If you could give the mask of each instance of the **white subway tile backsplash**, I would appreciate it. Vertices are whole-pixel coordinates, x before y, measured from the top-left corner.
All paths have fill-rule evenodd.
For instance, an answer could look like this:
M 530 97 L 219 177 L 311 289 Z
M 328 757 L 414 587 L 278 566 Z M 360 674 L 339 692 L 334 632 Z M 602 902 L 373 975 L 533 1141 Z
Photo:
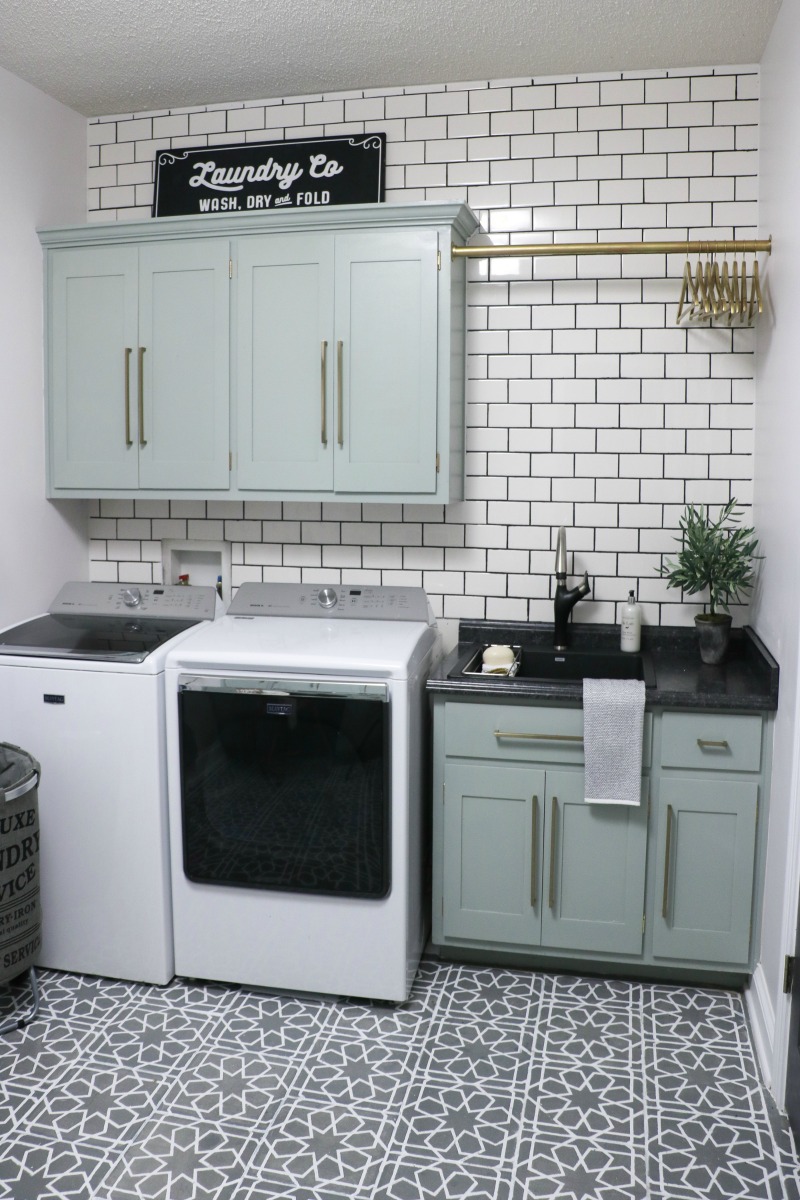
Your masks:
M 92 579 L 159 581 L 161 538 L 172 537 L 231 542 L 234 587 L 249 578 L 403 584 L 426 587 L 437 615 L 448 618 L 550 619 L 554 527 L 567 524 L 575 570 L 586 568 L 596 577 L 590 620 L 615 620 L 621 584 L 635 586 L 651 621 L 689 622 L 697 606 L 680 603 L 652 570 L 671 543 L 684 502 L 722 503 L 733 493 L 748 502 L 752 488 L 753 331 L 678 327 L 673 322 L 684 258 L 641 258 L 632 255 L 475 262 L 468 265 L 467 501 L 447 507 L 292 502 L 150 501 L 94 503 L 89 522 Z M 148 218 L 152 194 L 153 158 L 158 148 L 383 130 L 387 135 L 387 201 L 465 199 L 479 211 L 487 234 L 498 240 L 551 236 L 561 241 L 748 235 L 757 227 L 757 70 L 646 71 L 558 79 L 497 81 L 382 89 L 110 117 L 87 123 L 89 219 Z

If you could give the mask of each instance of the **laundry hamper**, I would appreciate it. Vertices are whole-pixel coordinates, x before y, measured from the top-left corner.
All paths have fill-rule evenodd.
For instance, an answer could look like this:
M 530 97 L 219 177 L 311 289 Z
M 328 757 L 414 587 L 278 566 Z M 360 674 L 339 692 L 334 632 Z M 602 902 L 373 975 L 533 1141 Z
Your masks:
M 9 983 L 27 972 L 32 996 L 32 1008 L 25 1017 L 13 1016 L 0 1023 L 0 1034 L 22 1028 L 36 1017 L 39 1007 L 39 992 L 33 964 L 41 943 L 38 787 L 41 772 L 39 763 L 23 750 L 9 743 L 0 743 L 0 986 Z

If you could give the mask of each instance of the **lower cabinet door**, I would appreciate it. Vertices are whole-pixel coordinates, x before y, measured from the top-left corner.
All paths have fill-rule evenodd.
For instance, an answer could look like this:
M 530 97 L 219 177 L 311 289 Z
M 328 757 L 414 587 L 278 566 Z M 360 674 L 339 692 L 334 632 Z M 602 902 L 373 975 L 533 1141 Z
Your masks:
M 540 895 L 543 834 L 542 819 L 544 771 L 518 767 L 468 766 L 448 763 L 445 770 L 443 896 L 443 929 L 446 937 L 538 946 L 541 922 Z
M 653 925 L 653 952 L 656 957 L 707 962 L 747 963 L 749 956 L 758 791 L 756 782 L 688 777 L 662 778 L 659 798 L 656 897 L 657 909 Z
M 647 836 L 647 780 L 643 781 L 642 802 L 638 807 L 585 804 L 583 772 L 548 771 L 545 807 L 546 832 L 543 869 L 542 946 L 640 955 L 642 948 Z

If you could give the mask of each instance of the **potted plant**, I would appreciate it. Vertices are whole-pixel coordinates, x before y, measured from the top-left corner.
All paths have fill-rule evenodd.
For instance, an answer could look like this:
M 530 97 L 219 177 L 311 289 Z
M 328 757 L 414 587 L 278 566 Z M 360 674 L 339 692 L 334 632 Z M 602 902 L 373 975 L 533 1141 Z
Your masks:
M 695 623 L 699 634 L 700 652 L 703 663 L 718 664 L 723 660 L 727 650 L 732 619 L 729 612 L 729 603 L 741 601 L 741 593 L 751 590 L 755 575 L 754 560 L 760 557 L 756 552 L 758 544 L 753 528 L 740 526 L 741 513 L 735 509 L 738 501 L 734 498 L 720 509 L 718 518 L 713 521 L 709 507 L 688 505 L 679 521 L 681 550 L 674 561 L 667 559 L 658 570 L 661 575 L 666 576 L 668 587 L 680 587 L 685 594 L 693 595 L 708 589 L 708 611 L 695 615 Z

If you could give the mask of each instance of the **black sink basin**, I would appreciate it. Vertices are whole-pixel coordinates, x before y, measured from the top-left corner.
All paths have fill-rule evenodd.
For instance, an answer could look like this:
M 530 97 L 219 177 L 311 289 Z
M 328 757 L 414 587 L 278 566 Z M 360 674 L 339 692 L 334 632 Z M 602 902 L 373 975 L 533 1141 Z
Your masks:
M 642 653 L 632 653 L 613 650 L 597 650 L 571 649 L 560 651 L 542 647 L 530 648 L 523 647 L 520 656 L 520 663 L 516 676 L 519 680 L 579 681 L 585 678 L 627 679 L 642 680 L 653 685 L 655 681 L 649 656 Z
M 655 674 L 649 654 L 645 652 L 635 653 L 623 652 L 616 648 L 594 649 L 571 648 L 564 651 L 556 651 L 551 647 L 542 646 L 528 647 L 513 647 L 518 660 L 509 676 L 481 673 L 482 648 L 473 647 L 466 659 L 462 658 L 448 676 L 452 679 L 472 677 L 513 685 L 514 681 L 531 682 L 581 682 L 584 678 L 627 679 L 643 680 L 647 686 L 656 686 Z

